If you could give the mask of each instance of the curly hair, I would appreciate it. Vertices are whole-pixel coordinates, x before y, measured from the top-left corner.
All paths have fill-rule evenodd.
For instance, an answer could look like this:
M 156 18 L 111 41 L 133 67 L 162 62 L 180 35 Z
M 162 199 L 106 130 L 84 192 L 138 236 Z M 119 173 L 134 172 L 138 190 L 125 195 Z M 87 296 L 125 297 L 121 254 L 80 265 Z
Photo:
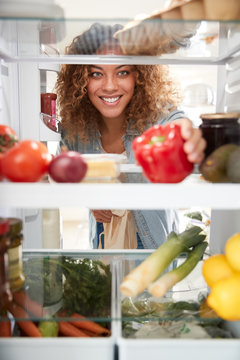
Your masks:
M 180 99 L 179 93 L 170 76 L 168 66 L 158 65 L 135 65 L 136 76 L 134 94 L 126 109 L 126 126 L 131 119 L 131 126 L 141 133 L 145 130 L 147 125 L 155 123 L 160 118 L 176 107 Z M 94 136 L 95 131 L 98 129 L 101 119 L 101 115 L 89 100 L 86 88 L 88 84 L 89 70 L 89 65 L 76 65 L 63 64 L 59 73 L 56 85 L 58 107 L 60 111 L 61 123 L 62 128 L 67 132 L 67 135 L 72 141 L 76 135 L 84 142 L 88 140 L 90 136 Z M 122 25 L 116 25 L 113 27 L 94 24 L 90 29 L 81 35 L 74 38 L 72 42 L 66 49 L 67 54 L 94 54 L 100 46 L 107 41 L 119 46 L 118 41 L 113 39 L 113 35 Z

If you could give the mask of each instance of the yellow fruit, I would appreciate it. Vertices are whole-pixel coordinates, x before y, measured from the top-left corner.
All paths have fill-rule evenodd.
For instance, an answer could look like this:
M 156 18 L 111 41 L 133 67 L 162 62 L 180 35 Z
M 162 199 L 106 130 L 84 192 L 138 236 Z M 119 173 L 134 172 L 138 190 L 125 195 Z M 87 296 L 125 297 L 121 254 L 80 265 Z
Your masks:
M 227 260 L 232 268 L 237 271 L 240 271 L 240 233 L 237 233 L 235 234 L 227 240 L 227 242 L 225 246 L 225 253 Z
M 234 273 L 233 269 L 232 269 L 228 263 L 225 255 L 223 254 L 215 254 L 217 255 L 213 255 L 205 260 L 202 267 L 202 273 L 205 280 L 208 285 L 208 286 L 212 287 L 215 282 L 233 275 Z
M 218 281 L 213 285 L 210 295 L 207 298 L 207 302 L 210 307 L 214 309 L 217 314 L 222 318 L 226 320 L 232 321 L 236 321 L 240 320 L 240 274 L 236 274 L 232 276 Z

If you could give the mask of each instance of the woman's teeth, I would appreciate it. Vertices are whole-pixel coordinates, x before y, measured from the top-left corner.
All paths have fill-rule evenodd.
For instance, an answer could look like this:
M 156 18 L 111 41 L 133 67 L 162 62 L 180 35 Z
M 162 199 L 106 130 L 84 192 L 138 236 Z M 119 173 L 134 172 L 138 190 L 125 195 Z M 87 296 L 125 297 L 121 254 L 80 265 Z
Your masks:
M 102 97 L 102 98 L 105 102 L 112 103 L 116 101 L 121 97 L 119 96 L 117 97 L 112 98 L 108 98 Z

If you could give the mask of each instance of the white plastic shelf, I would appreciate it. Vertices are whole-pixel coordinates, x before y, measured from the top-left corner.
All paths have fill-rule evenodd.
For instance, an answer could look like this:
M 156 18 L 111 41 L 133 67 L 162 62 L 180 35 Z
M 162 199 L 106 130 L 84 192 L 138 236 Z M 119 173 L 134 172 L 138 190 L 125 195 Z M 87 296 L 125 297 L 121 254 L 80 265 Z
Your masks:
M 199 206 L 220 209 L 240 209 L 240 184 L 214 184 L 202 181 L 195 183 L 193 175 L 183 182 L 176 184 L 137 184 L 133 183 L 129 184 L 113 183 L 74 183 L 70 184 L 54 183 L 18 183 L 2 182 L 0 185 L 0 207 L 25 208 L 44 208 L 52 208 L 68 206 L 75 207 L 85 207 L 95 209 L 111 208 L 120 209 L 155 209 Z

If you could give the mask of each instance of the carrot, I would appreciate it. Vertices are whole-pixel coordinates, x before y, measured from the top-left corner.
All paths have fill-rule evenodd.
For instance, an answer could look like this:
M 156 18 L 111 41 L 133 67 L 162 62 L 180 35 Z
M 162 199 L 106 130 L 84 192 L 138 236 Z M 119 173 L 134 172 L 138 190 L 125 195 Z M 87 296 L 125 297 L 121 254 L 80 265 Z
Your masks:
M 11 337 L 11 322 L 8 317 L 7 315 L 3 315 L 1 318 L 0 325 L 0 337 Z
M 89 337 L 86 333 L 77 328 L 70 323 L 65 321 L 60 321 L 59 324 L 59 333 L 66 336 L 73 337 Z
M 84 329 L 85 330 L 82 329 L 83 332 L 90 337 L 99 337 L 99 335 L 88 330 Z
M 42 305 L 31 299 L 28 294 L 24 291 L 20 291 L 16 292 L 13 292 L 13 296 L 14 302 L 22 307 L 29 313 L 40 318 L 47 314 L 46 313 L 43 309 Z
M 78 328 L 80 328 L 84 330 L 87 330 L 100 336 L 108 336 L 110 335 L 110 331 L 97 323 L 89 320 L 83 316 L 77 313 L 75 313 L 70 316 L 73 320 L 69 322 Z M 80 319 L 82 320 L 77 320 L 75 319 Z
M 42 337 L 42 336 L 39 330 L 35 324 L 30 320 L 29 316 L 25 310 L 20 306 L 12 302 L 13 303 L 8 303 L 7 307 L 9 311 L 14 317 L 16 321 L 19 326 L 24 332 L 27 335 L 33 337 Z M 21 321 L 16 320 L 19 318 L 25 319 L 27 320 Z

